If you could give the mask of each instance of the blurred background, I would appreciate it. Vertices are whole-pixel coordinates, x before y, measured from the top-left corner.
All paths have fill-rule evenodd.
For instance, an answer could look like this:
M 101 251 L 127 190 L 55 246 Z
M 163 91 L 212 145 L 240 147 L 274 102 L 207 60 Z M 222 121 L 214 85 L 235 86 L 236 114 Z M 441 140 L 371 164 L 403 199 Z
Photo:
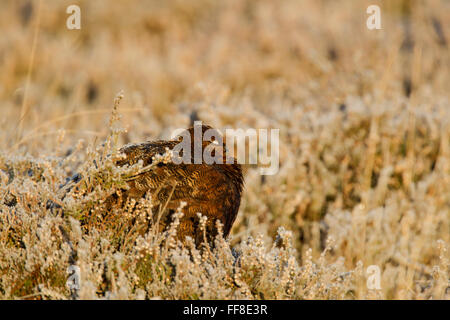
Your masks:
M 381 8 L 382 30 L 368 30 L 366 9 L 373 1 L 225 1 L 202 0 L 186 1 L 105 1 L 3 0 L 0 5 L 0 30 L 2 37 L 0 45 L 2 129 L 9 133 L 16 131 L 21 112 L 25 110 L 22 139 L 31 130 L 46 123 L 39 134 L 63 128 L 71 131 L 71 138 L 90 138 L 92 132 L 105 134 L 105 111 L 111 106 L 114 95 L 122 89 L 125 94 L 124 121 L 131 129 L 125 139 L 134 141 L 157 136 L 169 128 L 188 125 L 190 116 L 196 109 L 199 118 L 216 126 L 269 127 L 279 120 L 292 117 L 292 106 L 316 109 L 332 109 L 344 103 L 347 97 L 373 95 L 379 90 L 386 96 L 411 94 L 414 50 L 420 51 L 421 74 L 415 89 L 432 88 L 434 96 L 448 94 L 448 65 L 449 1 L 377 1 Z M 81 7 L 81 30 L 68 30 L 66 9 L 71 3 Z M 33 146 L 41 149 L 56 147 L 47 139 L 33 139 Z M 98 111 L 71 117 L 63 121 L 50 122 L 62 116 L 94 110 Z M 9 135 L 2 135 L 0 142 L 3 147 L 14 144 Z

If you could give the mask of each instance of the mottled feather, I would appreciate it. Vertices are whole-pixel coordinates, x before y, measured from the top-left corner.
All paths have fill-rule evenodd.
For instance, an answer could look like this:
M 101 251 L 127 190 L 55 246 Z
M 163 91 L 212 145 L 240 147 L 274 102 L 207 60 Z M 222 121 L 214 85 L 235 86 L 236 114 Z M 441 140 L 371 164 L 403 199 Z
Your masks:
M 140 199 L 150 192 L 154 206 L 160 209 L 165 208 L 160 221 L 160 230 L 164 230 L 172 220 L 172 215 L 183 201 L 187 204 L 183 209 L 184 215 L 181 219 L 178 231 L 178 238 L 183 241 L 187 235 L 194 239 L 198 245 L 202 240 L 203 235 L 199 228 L 198 212 L 209 218 L 206 227 L 208 240 L 212 239 L 217 233 L 216 226 L 216 220 L 220 220 L 223 225 L 224 236 L 228 235 L 238 213 L 243 185 L 243 177 L 241 167 L 234 158 L 231 162 L 226 162 L 226 145 L 217 147 L 210 141 L 202 141 L 202 152 L 207 148 L 215 148 L 213 152 L 220 152 L 224 160 L 224 164 L 191 164 L 159 163 L 150 170 L 137 175 L 128 181 L 129 189 L 123 192 L 121 202 L 125 203 L 126 198 Z M 127 145 L 119 150 L 126 156 L 117 162 L 118 166 L 135 164 L 142 159 L 144 166 L 152 165 L 153 157 L 165 154 L 167 149 L 172 150 L 181 140 L 180 136 L 172 140 L 167 141 L 161 140 Z M 191 137 L 192 158 L 194 154 L 194 131 L 191 127 L 188 131 Z M 208 126 L 202 125 L 202 132 L 212 128 Z

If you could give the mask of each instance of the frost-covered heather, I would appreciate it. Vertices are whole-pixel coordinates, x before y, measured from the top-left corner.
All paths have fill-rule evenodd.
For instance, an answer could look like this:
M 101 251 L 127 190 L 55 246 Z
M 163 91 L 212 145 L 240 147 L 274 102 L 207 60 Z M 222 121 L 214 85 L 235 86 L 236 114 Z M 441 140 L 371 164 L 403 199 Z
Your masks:
M 167 1 L 78 1 L 83 15 L 81 31 L 65 29 L 65 9 L 72 1 L 43 1 L 39 14 L 37 1 L 10 1 L 0 2 L 0 282 L 1 299 L 215 299 L 450 299 L 450 76 L 450 4 L 446 1 L 381 1 L 383 30 L 369 31 L 366 27 L 366 8 L 372 1 L 171 0 Z M 125 178 L 143 168 L 138 165 L 118 169 L 112 164 L 118 147 L 126 143 L 169 137 L 173 129 L 187 127 L 195 117 L 217 128 L 280 128 L 280 171 L 275 176 L 261 176 L 254 166 L 245 167 L 246 183 L 240 210 L 229 239 L 217 238 L 214 248 L 178 245 L 174 238 L 178 219 L 184 210 L 180 207 L 169 230 L 162 232 L 151 226 L 159 214 L 151 207 L 151 197 L 105 212 L 103 201 L 114 191 L 125 186 Z M 366 269 L 373 264 L 381 269 L 381 290 L 368 290 Z M 80 291 L 70 290 L 66 285 L 69 275 L 67 269 L 74 265 L 80 268 Z M 82 171 L 84 178 L 63 187 L 68 177 Z M 111 108 L 113 97 L 122 89 L 124 98 L 118 97 Z M 36 49 L 32 52 L 32 42 L 37 34 Z

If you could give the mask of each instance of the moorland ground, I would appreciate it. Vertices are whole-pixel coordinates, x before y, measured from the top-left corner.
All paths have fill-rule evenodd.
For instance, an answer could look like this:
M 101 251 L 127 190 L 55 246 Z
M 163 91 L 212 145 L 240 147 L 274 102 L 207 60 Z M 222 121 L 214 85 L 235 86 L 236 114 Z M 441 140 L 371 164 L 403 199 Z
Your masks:
M 175 0 L 165 1 L 75 1 L 81 7 L 81 30 L 66 29 L 67 8 L 73 1 L 5 1 L 0 2 L 0 299 L 37 299 L 99 298 L 226 299 L 449 299 L 450 187 L 450 118 L 449 91 L 450 2 L 442 0 L 420 1 L 380 1 L 382 30 L 368 30 L 366 25 L 368 1 Z M 124 170 L 118 170 L 104 155 L 126 143 L 168 137 L 174 128 L 187 128 L 194 117 L 216 128 L 280 128 L 280 172 L 262 177 L 255 166 L 245 166 L 245 187 L 240 210 L 229 239 L 218 238 L 214 249 L 197 250 L 193 244 L 179 248 L 173 237 L 177 219 L 165 235 L 148 226 L 154 214 L 149 199 L 106 213 L 102 209 L 102 200 L 123 184 Z M 62 197 L 60 186 L 75 172 L 84 172 L 82 191 Z M 72 272 L 79 276 L 79 291 L 66 286 Z M 111 113 L 114 97 L 122 90 L 125 96 Z M 375 281 L 379 269 L 380 283 Z

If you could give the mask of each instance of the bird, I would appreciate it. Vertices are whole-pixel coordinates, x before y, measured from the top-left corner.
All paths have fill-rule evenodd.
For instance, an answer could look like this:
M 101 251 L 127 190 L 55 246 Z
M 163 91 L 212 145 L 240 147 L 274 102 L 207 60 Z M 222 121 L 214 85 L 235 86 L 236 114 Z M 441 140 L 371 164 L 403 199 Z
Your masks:
M 127 179 L 128 188 L 117 194 L 112 195 L 108 201 L 111 205 L 118 202 L 124 203 L 129 199 L 140 200 L 150 193 L 153 207 L 157 207 L 161 214 L 158 224 L 159 230 L 166 230 L 178 208 L 182 207 L 183 216 L 180 218 L 177 230 L 177 239 L 184 243 L 189 236 L 198 245 L 204 242 L 204 234 L 200 224 L 198 213 L 207 218 L 204 229 L 208 243 L 212 242 L 218 233 L 216 221 L 220 221 L 224 238 L 228 236 L 239 210 L 244 183 L 243 170 L 234 157 L 228 156 L 225 143 L 216 129 L 206 124 L 196 124 L 171 140 L 159 140 L 140 143 L 128 144 L 119 149 L 122 158 L 116 161 L 117 167 L 130 166 L 142 161 L 143 168 L 151 166 L 151 170 L 145 170 Z M 187 137 L 188 149 L 180 151 L 179 156 L 186 156 L 183 162 L 167 161 L 155 161 L 168 152 L 173 152 Z M 202 156 L 206 149 L 212 156 L 222 160 L 210 163 L 195 161 L 195 146 L 200 146 Z M 209 140 L 204 134 L 211 130 L 216 133 Z M 202 133 L 200 138 L 195 134 L 196 130 Z

